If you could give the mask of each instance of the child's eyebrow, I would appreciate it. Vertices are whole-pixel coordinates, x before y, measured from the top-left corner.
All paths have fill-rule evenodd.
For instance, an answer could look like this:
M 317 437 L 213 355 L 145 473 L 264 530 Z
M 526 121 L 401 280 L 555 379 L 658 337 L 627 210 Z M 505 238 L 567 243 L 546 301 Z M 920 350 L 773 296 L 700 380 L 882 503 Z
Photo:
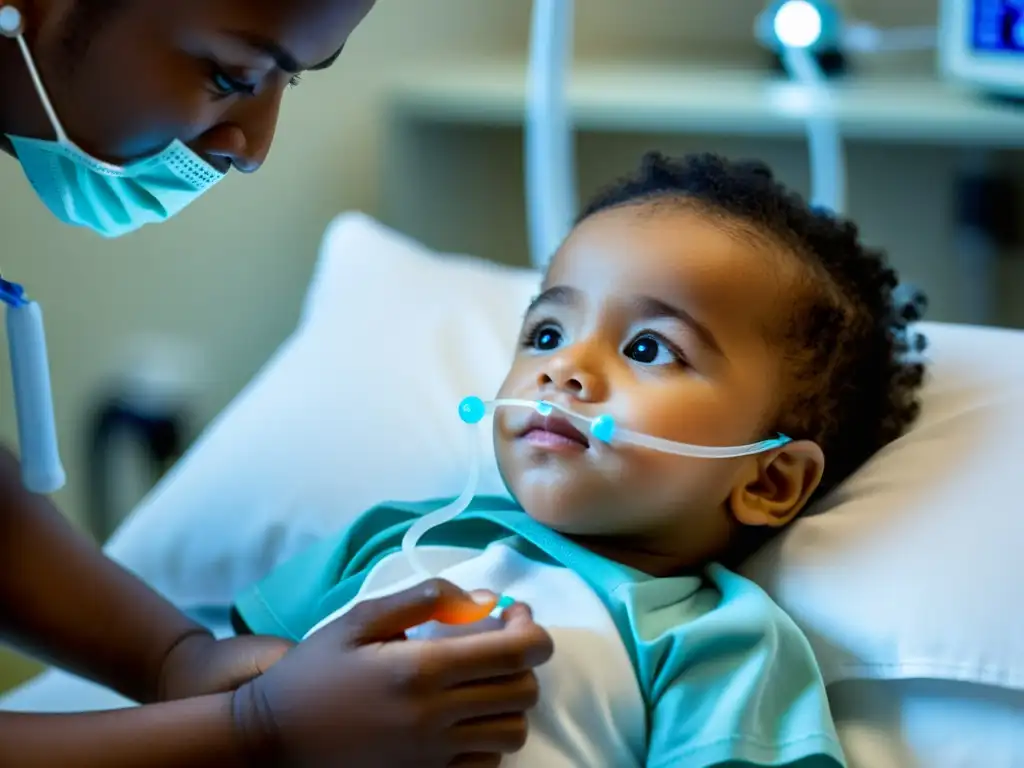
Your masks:
M 689 327 L 704 345 L 711 351 L 719 355 L 724 356 L 722 349 L 708 327 L 700 322 L 685 310 L 656 298 L 648 296 L 640 296 L 632 301 L 639 314 L 645 317 L 674 319 Z
M 553 304 L 561 306 L 572 306 L 578 303 L 581 295 L 580 290 L 567 286 L 553 286 L 543 291 L 531 301 L 525 314 L 528 315 L 535 311 L 539 306 L 546 304 Z

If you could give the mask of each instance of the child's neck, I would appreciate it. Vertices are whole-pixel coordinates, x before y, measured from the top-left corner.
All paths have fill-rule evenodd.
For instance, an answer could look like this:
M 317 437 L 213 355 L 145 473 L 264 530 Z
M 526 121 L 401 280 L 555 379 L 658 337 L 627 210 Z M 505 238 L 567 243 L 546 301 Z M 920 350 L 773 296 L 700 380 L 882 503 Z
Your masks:
M 699 556 L 695 553 L 658 545 L 653 542 L 639 539 L 627 540 L 623 537 L 601 536 L 592 536 L 586 537 L 568 536 L 575 543 L 606 559 L 622 564 L 653 577 L 673 577 L 700 573 L 713 558 Z

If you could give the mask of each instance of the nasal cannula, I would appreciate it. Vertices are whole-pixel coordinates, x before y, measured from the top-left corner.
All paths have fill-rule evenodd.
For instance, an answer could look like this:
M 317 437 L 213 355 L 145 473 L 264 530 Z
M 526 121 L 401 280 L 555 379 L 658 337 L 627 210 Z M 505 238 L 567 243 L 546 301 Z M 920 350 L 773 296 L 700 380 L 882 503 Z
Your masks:
M 624 444 L 676 455 L 697 458 L 733 458 L 761 453 L 786 445 L 791 439 L 783 435 L 754 443 L 738 446 L 702 446 L 673 441 L 629 430 L 619 426 L 612 415 L 606 414 L 590 417 L 575 412 L 564 406 L 549 401 L 505 398 L 486 401 L 474 396 L 463 398 L 459 406 L 458 413 L 463 422 L 471 427 L 478 425 L 486 415 L 504 407 L 531 409 L 545 418 L 556 412 L 586 432 L 599 443 L 611 445 Z M 470 453 L 470 463 L 467 481 L 461 493 L 453 502 L 418 519 L 405 533 L 402 543 L 403 554 L 416 572 L 426 579 L 435 576 L 423 564 L 416 550 L 418 542 L 430 530 L 452 520 L 468 508 L 475 494 L 482 464 L 475 438 Z M 507 598 L 501 598 L 498 605 L 507 605 Z

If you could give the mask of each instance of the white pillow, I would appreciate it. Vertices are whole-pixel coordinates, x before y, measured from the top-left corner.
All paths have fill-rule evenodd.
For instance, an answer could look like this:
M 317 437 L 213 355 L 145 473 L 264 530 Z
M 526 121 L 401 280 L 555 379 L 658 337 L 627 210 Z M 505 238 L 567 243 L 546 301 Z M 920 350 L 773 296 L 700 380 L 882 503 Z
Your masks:
M 923 394 L 923 414 L 910 432 L 879 453 L 816 509 L 755 557 L 746 569 L 807 632 L 829 683 L 837 680 L 926 678 L 967 681 L 1024 690 L 1024 555 L 1024 511 L 1019 483 L 1024 462 L 1024 332 L 922 322 L 918 328 L 929 340 L 930 373 Z
M 523 309 L 539 282 L 536 273 L 502 268 L 477 260 L 437 255 L 359 214 L 339 218 L 326 234 L 321 260 L 300 329 L 115 536 L 109 552 L 184 607 L 224 603 L 312 539 L 336 531 L 364 509 L 384 499 L 414 499 L 456 494 L 465 480 L 466 432 L 454 411 L 462 395 L 494 393 L 505 373 Z M 934 362 L 922 418 L 912 433 L 885 450 L 827 502 L 825 514 L 806 517 L 752 562 L 748 570 L 808 632 L 829 682 L 850 678 L 935 677 L 1024 688 L 1024 600 L 1017 591 L 1024 538 L 1016 481 L 1024 446 L 1024 333 L 923 323 Z M 487 461 L 480 492 L 503 492 L 487 437 L 482 438 Z
M 422 499 L 459 494 L 465 484 L 470 436 L 480 434 L 484 459 L 480 493 L 506 493 L 495 467 L 491 442 L 478 430 L 470 431 L 457 417 L 458 402 L 466 395 L 493 396 L 510 361 L 524 308 L 540 284 L 537 273 L 503 267 L 466 257 L 438 255 L 357 213 L 338 217 L 326 233 L 319 262 L 298 330 L 112 537 L 106 551 L 183 607 L 222 605 L 315 539 L 340 529 L 361 512 L 387 499 Z

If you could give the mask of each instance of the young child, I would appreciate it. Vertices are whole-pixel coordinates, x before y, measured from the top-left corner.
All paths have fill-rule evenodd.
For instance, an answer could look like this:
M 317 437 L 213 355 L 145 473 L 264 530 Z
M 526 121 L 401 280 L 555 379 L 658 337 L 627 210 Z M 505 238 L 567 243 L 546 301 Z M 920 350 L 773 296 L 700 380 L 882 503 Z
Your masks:
M 921 347 L 891 296 L 897 279 L 880 254 L 860 245 L 856 226 L 811 209 L 775 181 L 766 167 L 703 155 L 674 162 L 654 153 L 638 171 L 592 200 L 552 261 L 540 296 L 529 306 L 517 354 L 498 396 L 552 401 L 591 416 L 608 413 L 628 429 L 698 446 L 741 445 L 784 434 L 793 441 L 761 454 L 731 459 L 696 459 L 592 441 L 555 415 L 544 418 L 526 409 L 499 409 L 494 418 L 494 439 L 500 472 L 515 501 L 479 497 L 462 516 L 425 536 L 421 554 L 434 573 L 466 589 L 488 589 L 527 603 L 555 641 L 555 655 L 538 673 L 542 691 L 523 750 L 502 764 L 539 768 L 762 766 L 844 766 L 821 677 L 808 644 L 791 620 L 757 586 L 728 570 L 903 431 L 917 415 L 922 366 L 908 362 L 904 353 Z M 239 622 L 257 632 L 300 639 L 367 596 L 400 588 L 418 579 L 398 550 L 403 533 L 415 519 L 443 502 L 378 506 L 341 534 L 286 564 L 236 603 Z

